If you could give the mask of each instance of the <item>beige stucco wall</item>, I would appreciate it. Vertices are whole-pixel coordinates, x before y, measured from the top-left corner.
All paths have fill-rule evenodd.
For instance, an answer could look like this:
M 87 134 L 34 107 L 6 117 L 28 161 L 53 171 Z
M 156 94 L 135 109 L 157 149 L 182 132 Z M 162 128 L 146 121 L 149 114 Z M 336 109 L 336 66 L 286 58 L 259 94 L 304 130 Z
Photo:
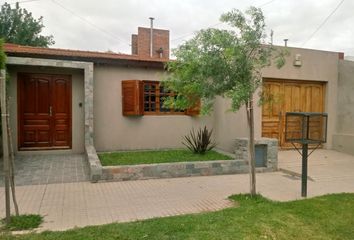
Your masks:
M 153 149 L 176 148 L 184 146 L 181 143 L 182 137 L 190 131 L 192 127 L 206 126 L 211 128 L 213 117 L 194 117 L 183 115 L 175 115 L 155 116 L 147 115 L 139 117 L 128 117 L 122 115 L 122 105 L 121 100 L 122 98 L 121 85 L 122 80 L 129 80 L 133 79 L 142 80 L 161 80 L 162 74 L 162 70 L 141 68 L 132 68 L 104 65 L 100 65 L 94 67 L 94 143 L 97 151 L 126 150 L 141 149 Z
M 17 116 L 17 72 L 34 73 L 63 74 L 67 74 L 72 76 L 72 150 L 39 151 L 35 151 L 36 154 L 49 152 L 52 153 L 84 153 L 84 106 L 80 107 L 79 104 L 80 103 L 84 104 L 84 76 L 82 70 L 78 70 L 59 68 L 46 67 L 24 66 L 20 66 L 8 65 L 7 70 L 10 76 L 9 94 L 12 96 L 10 106 L 10 110 L 11 126 L 13 134 L 12 135 L 14 149 L 16 154 L 18 153 L 23 154 L 33 154 L 33 151 L 18 151 L 18 147 Z
M 214 107 L 214 126 L 217 144 L 218 142 L 218 148 L 219 148 L 225 151 L 232 152 L 234 151 L 235 144 L 234 139 L 238 137 L 248 137 L 248 132 L 246 114 L 245 108 L 243 107 L 236 113 L 230 112 L 230 101 L 222 98 L 218 97 L 215 102 Z M 259 136 L 258 132 L 256 135 Z
M 332 139 L 335 131 L 337 110 L 336 111 L 338 74 L 338 53 L 306 49 L 293 48 L 289 48 L 290 55 L 286 60 L 286 64 L 280 70 L 273 66 L 263 69 L 262 74 L 262 78 L 268 78 L 290 80 L 297 80 L 320 81 L 326 82 L 325 111 L 329 114 L 328 121 L 328 135 L 326 148 L 332 148 Z M 215 104 L 214 127 L 216 130 L 217 141 L 220 143 L 219 147 L 226 151 L 233 151 L 233 139 L 240 137 L 247 137 L 248 133 L 245 108 L 241 108 L 237 113 L 226 112 L 230 107 L 230 102 L 222 98 L 218 98 Z M 261 107 L 257 106 L 258 99 L 258 94 L 255 94 L 255 137 L 261 138 Z M 295 58 L 295 54 L 301 54 L 302 67 L 295 67 L 293 64 Z
M 338 97 L 337 104 L 337 117 L 336 132 L 333 138 L 333 146 L 336 150 L 352 154 L 354 154 L 354 61 L 341 60 L 339 63 Z

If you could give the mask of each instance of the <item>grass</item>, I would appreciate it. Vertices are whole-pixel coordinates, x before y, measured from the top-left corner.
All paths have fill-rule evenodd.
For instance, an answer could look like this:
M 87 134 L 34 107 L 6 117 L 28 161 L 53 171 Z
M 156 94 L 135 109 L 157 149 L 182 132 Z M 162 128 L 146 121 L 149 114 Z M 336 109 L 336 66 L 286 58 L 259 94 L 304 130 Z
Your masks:
M 5 224 L 5 220 L 3 219 L 2 221 L 4 225 L 4 229 L 7 230 L 15 231 L 24 230 L 28 230 L 38 228 L 43 221 L 43 217 L 39 215 L 33 214 L 27 214 L 29 215 L 24 215 L 14 216 L 14 215 L 10 217 L 10 223 L 6 225 Z
M 284 239 L 288 240 L 309 239 L 339 239 L 343 240 L 354 239 L 354 194 L 335 194 L 309 199 L 282 203 L 278 202 L 273 202 L 259 196 L 255 198 L 250 198 L 246 195 L 239 195 L 230 197 L 239 203 L 234 207 L 215 212 L 154 219 L 129 223 L 118 223 L 74 229 L 62 232 L 45 232 L 38 234 L 29 234 L 15 237 L 8 235 L 2 239 L 55 240 L 55 239 L 72 240 L 116 239 L 120 240 L 147 239 L 155 240 L 182 239 L 209 240 L 220 239 L 224 240 L 231 239 Z
M 129 165 L 145 164 L 164 163 L 178 162 L 199 161 L 222 160 L 230 160 L 233 158 L 214 151 L 209 151 L 202 155 L 193 153 L 188 150 L 166 150 L 164 151 L 146 151 L 122 152 L 102 153 L 98 155 L 103 166 Z

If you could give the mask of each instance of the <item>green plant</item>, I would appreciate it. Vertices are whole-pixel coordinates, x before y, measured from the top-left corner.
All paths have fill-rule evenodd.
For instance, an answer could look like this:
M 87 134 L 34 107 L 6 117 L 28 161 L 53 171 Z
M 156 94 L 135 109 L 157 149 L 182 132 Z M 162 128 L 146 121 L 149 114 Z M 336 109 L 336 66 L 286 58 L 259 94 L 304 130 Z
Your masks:
M 172 163 L 181 162 L 203 161 L 222 160 L 232 160 L 233 158 L 228 156 L 212 150 L 207 152 L 203 155 L 195 154 L 187 149 L 169 149 L 171 150 L 147 151 L 140 151 L 122 152 L 100 153 L 98 155 L 103 166 L 133 165 L 144 164 Z
M 182 144 L 184 145 L 193 152 L 196 153 L 200 154 L 204 154 L 212 149 L 216 146 L 216 143 L 211 139 L 213 130 L 208 130 L 206 126 L 203 127 L 205 128 L 199 128 L 196 133 L 194 129 L 191 130 L 189 134 L 183 137 L 184 142 L 183 140 Z
M 20 7 L 18 1 L 13 8 L 12 5 L 13 4 L 5 2 L 0 8 L 0 38 L 4 38 L 5 42 L 23 45 L 43 47 L 47 47 L 55 43 L 52 35 L 46 36 L 41 34 L 44 28 L 43 21 L 43 17 L 35 18 L 32 13 L 23 8 Z
M 40 227 L 39 226 L 43 221 L 43 217 L 39 215 L 35 214 L 26 214 L 28 215 L 11 216 L 11 219 L 9 224 L 4 226 L 6 229 L 14 231 L 23 230 L 27 230 L 32 229 Z
M 5 69 L 6 63 L 6 56 L 3 50 L 3 45 L 4 41 L 1 37 L 0 39 L 0 70 L 3 69 Z

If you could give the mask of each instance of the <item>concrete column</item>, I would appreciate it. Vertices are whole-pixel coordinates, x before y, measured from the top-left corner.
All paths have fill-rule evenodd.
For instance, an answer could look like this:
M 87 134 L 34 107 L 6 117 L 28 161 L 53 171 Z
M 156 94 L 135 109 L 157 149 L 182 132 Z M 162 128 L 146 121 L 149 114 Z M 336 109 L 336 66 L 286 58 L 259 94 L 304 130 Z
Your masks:
M 84 67 L 84 77 L 85 97 L 85 145 L 94 145 L 93 138 L 94 131 L 93 128 L 93 94 L 94 88 L 93 81 L 93 64 L 91 63 Z

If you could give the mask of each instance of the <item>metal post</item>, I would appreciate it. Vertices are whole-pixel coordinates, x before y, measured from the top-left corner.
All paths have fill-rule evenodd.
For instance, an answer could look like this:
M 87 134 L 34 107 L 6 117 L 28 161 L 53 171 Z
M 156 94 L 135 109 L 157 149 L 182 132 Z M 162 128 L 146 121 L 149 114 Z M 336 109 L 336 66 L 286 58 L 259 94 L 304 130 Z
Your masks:
M 306 143 L 302 145 L 302 179 L 301 196 L 303 197 L 307 197 L 307 177 L 308 157 L 308 144 Z
M 8 142 L 6 116 L 6 75 L 4 70 L 1 70 L 0 75 L 0 80 L 1 112 L 2 130 L 3 152 L 3 160 L 4 174 L 5 196 L 5 202 L 6 216 L 5 220 L 7 224 L 10 223 L 10 186 L 9 182 L 10 178 L 9 159 Z

